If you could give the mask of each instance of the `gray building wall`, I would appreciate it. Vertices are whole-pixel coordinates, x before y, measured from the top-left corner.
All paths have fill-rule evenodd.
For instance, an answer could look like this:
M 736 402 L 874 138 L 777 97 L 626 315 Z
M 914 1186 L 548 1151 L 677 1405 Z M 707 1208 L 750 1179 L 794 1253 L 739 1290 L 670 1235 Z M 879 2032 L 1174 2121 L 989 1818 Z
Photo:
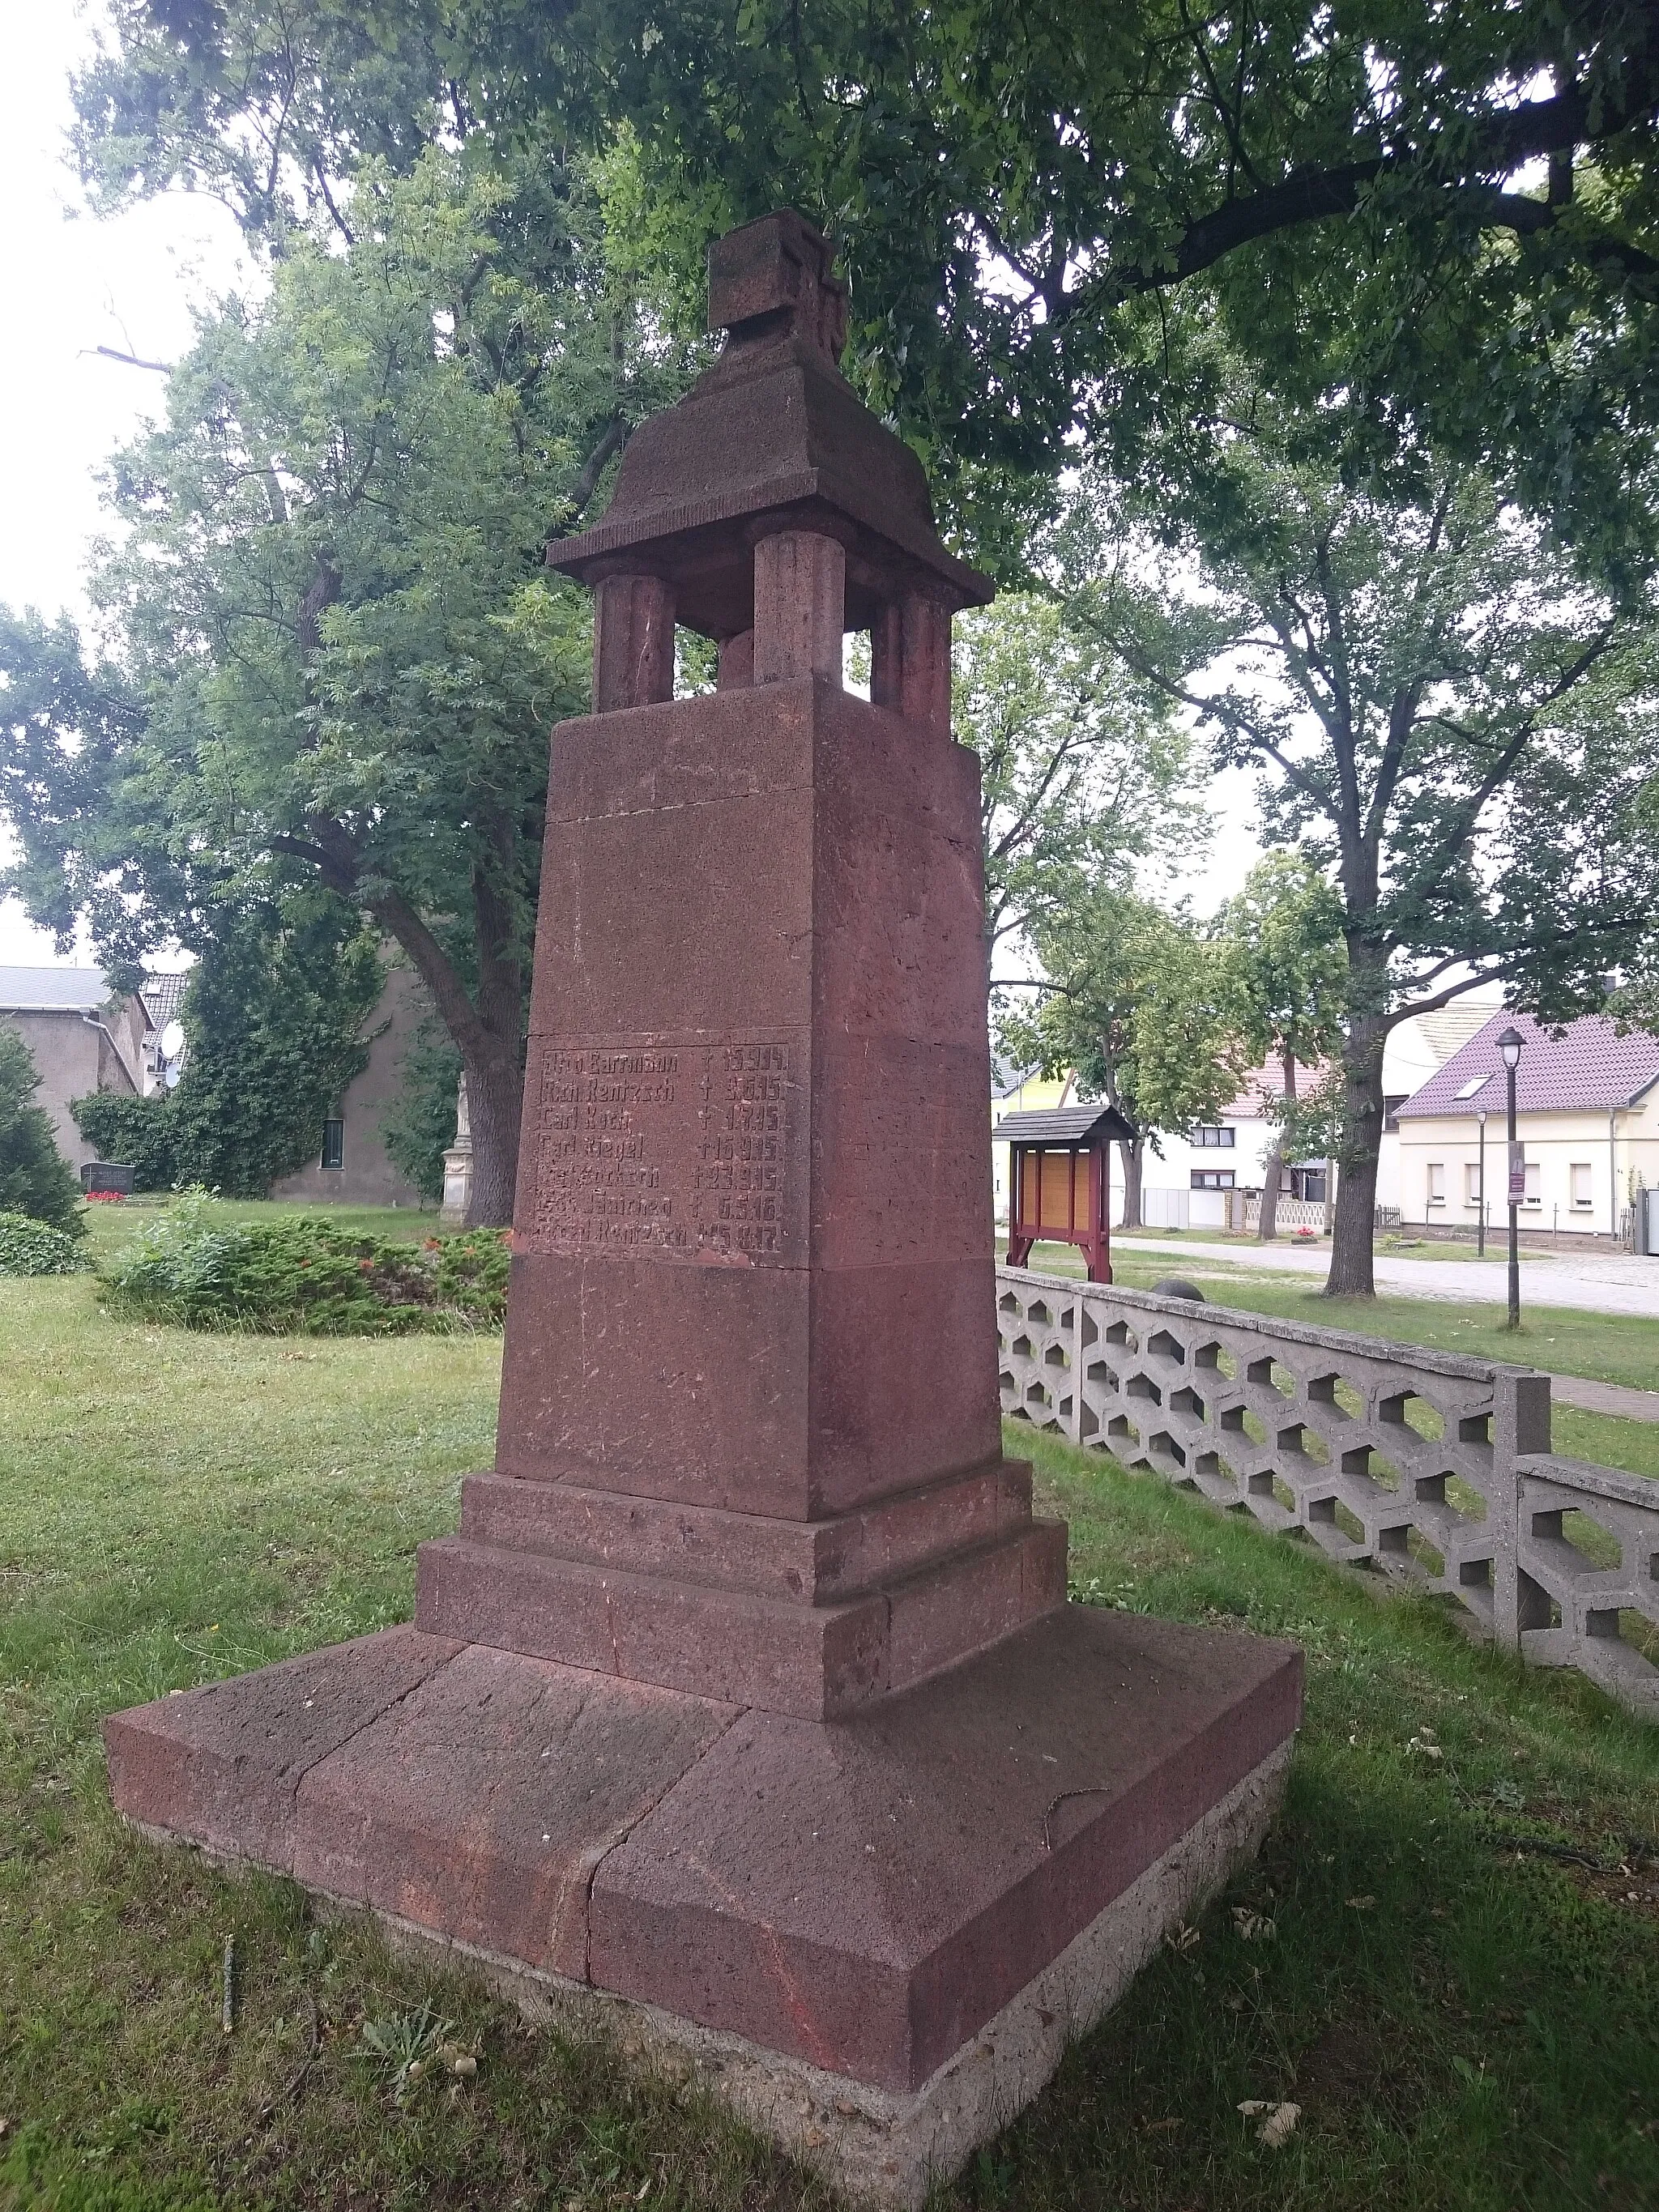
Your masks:
M 375 1031 L 366 1066 L 346 1089 L 339 1115 L 343 1122 L 343 1165 L 337 1170 L 321 1167 L 323 1131 L 317 1132 L 317 1156 L 310 1164 L 272 1186 L 271 1198 L 325 1203 L 420 1206 L 420 1194 L 387 1156 L 380 1132 L 382 1121 L 395 1103 L 402 1089 L 401 1061 L 431 1004 L 422 986 L 408 968 L 392 967 L 382 997 L 368 1026 Z
M 100 1090 L 137 1095 L 141 1086 L 143 1020 L 125 1002 L 94 1018 L 72 1009 L 6 1012 L 0 1015 L 23 1036 L 41 1079 L 33 1102 L 51 1116 L 59 1151 L 74 1168 L 97 1157 L 96 1149 L 82 1135 L 69 1110 L 70 1101 Z

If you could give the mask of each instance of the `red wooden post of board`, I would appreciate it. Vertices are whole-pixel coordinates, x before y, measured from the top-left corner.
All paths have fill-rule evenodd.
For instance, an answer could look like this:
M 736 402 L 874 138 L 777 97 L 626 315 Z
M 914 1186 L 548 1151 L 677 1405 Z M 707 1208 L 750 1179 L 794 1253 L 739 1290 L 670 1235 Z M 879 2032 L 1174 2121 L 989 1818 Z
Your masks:
M 1011 1146 L 1010 1182 L 1010 1217 L 1006 1264 L 1024 1267 L 1029 1257 L 1034 1239 L 1026 1207 L 1028 1165 L 1033 1156 L 1028 1148 L 1017 1145 Z M 1041 1182 L 1041 1153 L 1036 1154 L 1039 1192 Z

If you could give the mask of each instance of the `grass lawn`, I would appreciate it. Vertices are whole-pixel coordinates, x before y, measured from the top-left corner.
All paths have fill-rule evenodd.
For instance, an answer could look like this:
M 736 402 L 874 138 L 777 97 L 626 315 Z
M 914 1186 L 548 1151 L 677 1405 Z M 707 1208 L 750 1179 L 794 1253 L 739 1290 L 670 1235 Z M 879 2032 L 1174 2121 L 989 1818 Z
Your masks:
M 6 2212 L 553 2211 L 639 2203 L 700 2212 L 807 2212 L 833 2201 L 817 2183 L 692 2096 L 524 2024 L 466 1980 L 392 1959 L 366 1922 L 318 1923 L 290 1884 L 228 1874 L 126 1834 L 108 1809 L 97 1725 L 106 1711 L 408 1616 L 416 1542 L 454 1524 L 459 1475 L 489 1458 L 500 1341 L 482 1335 L 341 1341 L 188 1335 L 110 1320 L 85 1279 L 0 1284 L 0 2205 Z M 1379 1600 L 1307 1549 L 1020 1428 L 1048 1498 L 1071 1517 L 1077 1592 L 1097 1601 L 1297 1637 L 1308 1653 L 1309 1708 L 1285 1810 L 1261 1858 L 1068 2057 L 1054 2087 L 939 2203 L 1048 2212 L 1640 2212 L 1659 2202 L 1659 1738 L 1574 1677 L 1534 1676 L 1469 1645 L 1431 1604 Z M 409 2024 L 428 2002 L 478 2064 L 471 2081 L 431 2075 L 400 2106 L 364 2024 Z M 1295 2100 L 1303 2118 L 1284 2148 L 1267 2149 L 1236 2108 L 1247 2097 Z M 235 1932 L 242 1998 L 236 2034 L 219 2029 L 221 1947 Z M 1267 1917 L 1271 1938 L 1243 1941 L 1234 1907 Z
M 298 1201 L 224 1200 L 213 1201 L 212 1212 L 229 1223 L 308 1216 L 321 1218 L 341 1231 L 394 1241 L 418 1239 L 438 1232 L 438 1211 L 409 1206 L 349 1206 Z M 95 1203 L 87 1206 L 89 1255 L 100 1264 L 177 1203 L 170 1194 L 140 1194 L 117 1203 Z
M 1503 1307 L 1382 1294 L 1372 1299 L 1327 1299 L 1315 1279 L 1190 1262 L 1115 1245 L 1114 1274 L 1127 1287 L 1146 1289 L 1174 1273 L 1195 1279 L 1212 1303 L 1424 1346 L 1659 1390 L 1659 1318 L 1530 1307 L 1517 1334 L 1507 1331 Z M 1553 1407 L 1553 1449 L 1564 1455 L 1659 1478 L 1659 1425 L 1594 1414 L 1559 1404 Z M 1069 1247 L 1041 1244 L 1030 1261 L 1037 1271 L 1081 1277 L 1083 1262 Z

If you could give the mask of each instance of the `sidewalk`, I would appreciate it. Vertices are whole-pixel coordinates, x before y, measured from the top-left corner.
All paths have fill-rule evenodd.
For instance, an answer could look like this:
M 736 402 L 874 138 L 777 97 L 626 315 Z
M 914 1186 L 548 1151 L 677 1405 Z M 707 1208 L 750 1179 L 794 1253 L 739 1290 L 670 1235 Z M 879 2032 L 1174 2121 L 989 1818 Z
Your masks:
M 1609 1251 L 1583 1257 L 1558 1253 L 1522 1255 L 1521 1265 L 1522 1304 L 1659 1318 L 1659 1260 Z M 1374 1263 L 1376 1287 L 1447 1302 L 1504 1304 L 1507 1296 L 1507 1271 L 1504 1261 L 1419 1261 L 1378 1254 Z M 1329 1247 L 1211 1243 L 1129 1234 L 1113 1237 L 1114 1249 L 1161 1255 L 1176 1273 L 1184 1262 L 1202 1258 L 1257 1271 L 1324 1276 L 1329 1269 Z

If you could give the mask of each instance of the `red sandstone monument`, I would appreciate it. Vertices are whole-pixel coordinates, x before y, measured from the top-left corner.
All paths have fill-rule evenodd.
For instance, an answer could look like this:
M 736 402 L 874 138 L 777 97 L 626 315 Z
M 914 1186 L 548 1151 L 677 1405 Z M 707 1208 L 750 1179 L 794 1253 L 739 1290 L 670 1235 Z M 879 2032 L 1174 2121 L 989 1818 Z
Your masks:
M 422 1547 L 416 1622 L 112 1717 L 106 1733 L 116 1805 L 148 1832 L 267 1868 L 465 1953 L 527 2002 L 627 2023 L 630 2041 L 690 2064 L 752 2119 L 857 2192 L 909 2205 L 1031 2098 L 1159 1940 L 1257 1841 L 1275 1803 L 1299 1710 L 1300 1661 L 1289 1646 L 1066 1604 L 1065 1527 L 1031 1517 L 1030 1468 L 1003 1457 L 999 1419 L 976 761 L 949 733 L 951 617 L 991 593 L 939 540 L 921 465 L 838 374 L 846 310 L 822 237 L 787 213 L 731 234 L 710 252 L 710 325 L 730 332 L 718 365 L 629 442 L 606 519 L 549 556 L 595 593 L 594 714 L 554 732 L 496 1468 L 466 1482 L 459 1534 Z M 672 697 L 677 622 L 720 641 L 718 692 Z M 842 636 L 872 633 L 872 702 L 842 690 Z

